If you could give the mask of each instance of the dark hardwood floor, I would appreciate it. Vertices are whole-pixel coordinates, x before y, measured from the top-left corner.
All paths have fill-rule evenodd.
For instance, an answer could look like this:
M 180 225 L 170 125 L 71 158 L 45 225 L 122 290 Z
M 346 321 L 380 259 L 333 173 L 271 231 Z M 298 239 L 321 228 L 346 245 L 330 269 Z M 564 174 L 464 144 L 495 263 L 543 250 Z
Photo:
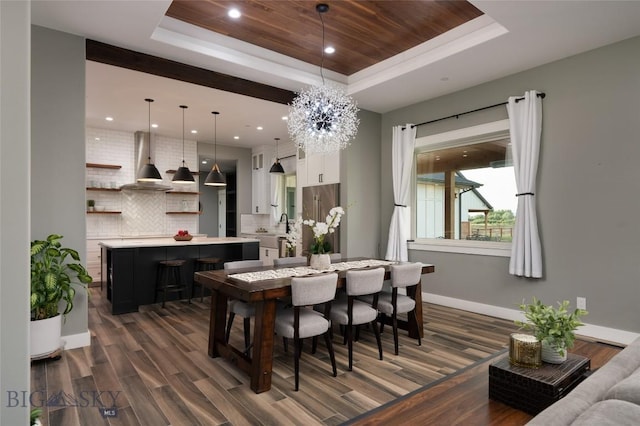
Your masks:
M 250 425 L 339 424 L 350 421 L 354 424 L 524 424 L 531 416 L 488 399 L 487 359 L 506 349 L 509 334 L 516 329 L 513 322 L 424 303 L 425 337 L 421 346 L 401 332 L 399 356 L 393 355 L 393 337 L 387 327 L 383 335 L 384 361 L 378 360 L 374 334 L 364 329 L 354 347 L 354 369 L 347 371 L 347 351 L 337 330 L 333 337 L 339 377 L 332 377 L 328 355 L 321 341 L 316 354 L 310 354 L 308 343 L 301 358 L 300 391 L 294 392 L 292 349 L 286 354 L 278 338 L 274 355 L 272 390 L 258 395 L 250 390 L 247 376 L 224 360 L 207 357 L 207 346 L 209 307 L 207 303 L 169 302 L 164 310 L 158 305 L 141 307 L 140 312 L 113 316 L 99 288 L 91 287 L 89 324 L 92 346 L 64 351 L 61 360 L 31 363 L 31 386 L 34 405 L 44 406 L 43 425 Z M 590 357 L 594 368 L 604 363 L 620 349 L 580 340 L 574 351 Z M 242 346 L 242 321 L 236 321 L 231 339 L 238 348 Z

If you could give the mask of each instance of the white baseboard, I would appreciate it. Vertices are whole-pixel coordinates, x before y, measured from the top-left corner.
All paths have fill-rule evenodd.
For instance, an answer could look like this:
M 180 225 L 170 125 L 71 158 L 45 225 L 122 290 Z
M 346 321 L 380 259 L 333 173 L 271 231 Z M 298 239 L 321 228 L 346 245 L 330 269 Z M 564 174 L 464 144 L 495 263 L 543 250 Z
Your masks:
M 66 335 L 62 336 L 62 340 L 65 342 L 64 349 L 71 349 L 83 347 L 90 346 L 91 340 L 90 331 L 85 331 L 87 332 L 71 335 Z
M 512 309 L 459 299 L 433 294 L 423 292 L 423 301 L 453 308 L 509 320 L 525 320 L 524 315 L 520 310 Z M 578 329 L 577 334 L 597 340 L 625 345 L 629 344 L 640 336 L 640 334 L 627 331 L 594 325 L 585 323 L 586 324 Z

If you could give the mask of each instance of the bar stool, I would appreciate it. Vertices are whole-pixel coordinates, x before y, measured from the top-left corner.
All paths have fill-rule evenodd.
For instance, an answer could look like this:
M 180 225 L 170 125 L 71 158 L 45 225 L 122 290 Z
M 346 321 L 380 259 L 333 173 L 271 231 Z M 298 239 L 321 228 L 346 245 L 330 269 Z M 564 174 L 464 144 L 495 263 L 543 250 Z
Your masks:
M 211 257 L 206 258 L 201 258 L 195 259 L 195 272 L 213 270 L 217 269 L 217 264 L 221 262 L 221 258 Z M 193 279 L 189 299 L 189 303 L 191 303 L 191 299 L 194 294 L 194 286 L 200 286 L 200 301 L 203 302 L 204 292 L 204 286 L 200 283 L 197 282 Z
M 180 292 L 180 297 L 183 298 L 183 291 L 187 290 L 187 287 L 182 279 L 182 268 L 187 261 L 178 258 L 177 260 L 170 260 L 160 261 L 158 264 L 158 271 L 156 285 L 156 291 L 154 299 L 154 304 L 157 300 L 158 292 L 162 292 L 162 308 L 164 308 L 167 295 L 168 292 Z

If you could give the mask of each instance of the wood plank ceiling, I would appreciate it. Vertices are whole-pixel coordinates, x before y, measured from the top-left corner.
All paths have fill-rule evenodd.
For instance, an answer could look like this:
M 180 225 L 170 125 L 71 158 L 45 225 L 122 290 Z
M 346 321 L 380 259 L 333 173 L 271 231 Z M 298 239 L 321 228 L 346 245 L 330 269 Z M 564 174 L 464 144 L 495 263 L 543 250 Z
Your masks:
M 481 11 L 466 1 L 435 1 L 431 0 L 389 1 L 342 0 L 338 1 L 325 1 L 331 8 L 322 16 L 325 26 L 325 46 L 332 45 L 336 50 L 335 54 L 325 55 L 323 67 L 348 76 L 418 45 L 481 15 Z M 320 66 L 323 46 L 321 20 L 315 7 L 320 1 L 299 0 L 295 1 L 251 0 L 218 1 L 208 0 L 174 0 L 167 11 L 167 16 L 313 64 Z M 242 11 L 242 18 L 235 20 L 228 17 L 227 12 L 232 6 Z

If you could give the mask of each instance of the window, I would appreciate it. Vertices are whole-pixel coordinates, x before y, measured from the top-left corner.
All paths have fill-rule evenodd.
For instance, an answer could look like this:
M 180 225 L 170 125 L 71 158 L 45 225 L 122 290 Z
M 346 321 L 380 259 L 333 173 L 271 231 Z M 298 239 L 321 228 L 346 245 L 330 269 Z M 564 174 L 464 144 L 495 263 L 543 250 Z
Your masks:
M 461 252 L 460 247 L 472 247 L 471 253 L 507 255 L 511 241 L 517 203 L 514 173 L 511 161 L 511 151 L 507 120 L 416 139 L 415 176 L 413 222 L 413 235 L 416 242 L 409 245 L 413 250 L 429 245 L 439 246 L 441 250 Z M 483 247 L 495 249 L 490 253 L 481 253 Z

